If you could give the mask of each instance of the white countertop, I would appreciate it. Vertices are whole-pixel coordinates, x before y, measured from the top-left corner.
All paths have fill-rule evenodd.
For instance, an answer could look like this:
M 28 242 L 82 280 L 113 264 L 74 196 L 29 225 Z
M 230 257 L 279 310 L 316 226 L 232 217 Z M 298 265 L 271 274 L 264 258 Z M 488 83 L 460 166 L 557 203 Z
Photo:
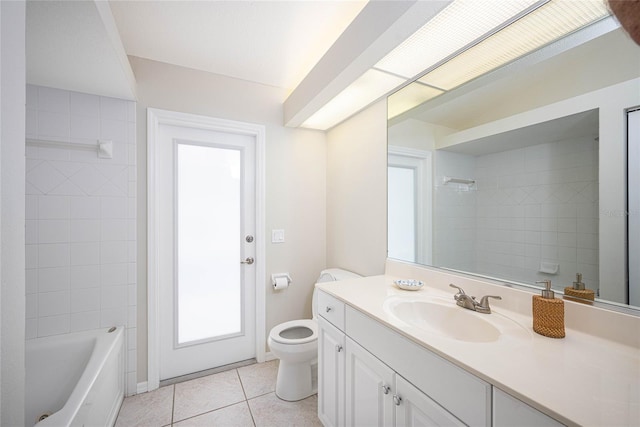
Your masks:
M 464 369 L 565 424 L 591 426 L 640 426 L 640 350 L 636 347 L 567 328 L 565 339 L 552 339 L 533 333 L 531 316 L 508 309 L 508 296 L 498 303 L 491 300 L 493 313 L 488 315 L 472 313 L 479 316 L 504 316 L 521 325 L 519 336 L 516 340 L 505 334 L 494 342 L 472 342 L 460 341 L 430 333 L 401 321 L 384 308 L 385 301 L 400 298 L 417 299 L 434 297 L 448 299 L 454 304 L 455 288 L 448 293 L 442 285 L 432 286 L 428 283 L 419 291 L 407 291 L 397 288 L 392 282 L 399 277 L 385 275 L 318 284 L 318 288 L 334 296 L 420 345 L 436 353 Z M 498 288 L 495 294 L 511 296 L 512 290 Z M 639 335 L 640 331 L 636 328 L 627 333 Z

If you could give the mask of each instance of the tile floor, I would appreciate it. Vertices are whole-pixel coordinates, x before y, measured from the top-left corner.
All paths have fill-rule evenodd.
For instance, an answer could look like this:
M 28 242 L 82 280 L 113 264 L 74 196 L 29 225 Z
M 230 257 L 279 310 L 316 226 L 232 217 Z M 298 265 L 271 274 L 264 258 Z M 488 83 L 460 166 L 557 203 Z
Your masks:
M 124 400 L 116 422 L 116 427 L 162 427 L 166 426 L 187 427 L 241 426 L 254 427 L 309 426 L 322 426 L 317 416 L 317 395 L 297 402 L 288 402 L 278 399 L 274 393 L 278 364 L 278 360 L 251 365 L 163 387 L 151 392 L 129 397 Z

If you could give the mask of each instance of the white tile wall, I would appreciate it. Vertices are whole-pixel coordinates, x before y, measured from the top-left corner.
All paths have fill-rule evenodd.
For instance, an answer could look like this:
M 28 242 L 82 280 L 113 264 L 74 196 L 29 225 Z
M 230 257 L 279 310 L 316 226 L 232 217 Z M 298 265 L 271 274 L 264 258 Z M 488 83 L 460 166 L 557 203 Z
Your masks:
M 476 166 L 478 218 L 477 227 L 477 270 L 481 273 L 497 272 L 501 276 L 525 282 L 552 279 L 554 287 L 561 288 L 571 285 L 577 272 L 581 272 L 588 287 L 595 290 L 598 286 L 598 143 L 589 137 L 545 144 L 476 157 Z M 558 274 L 551 275 L 538 272 L 542 261 L 560 264 Z M 499 220 L 491 220 L 496 214 Z
M 446 176 L 466 179 L 474 176 L 475 164 L 475 157 L 467 155 L 444 151 L 436 151 L 434 158 L 435 169 L 434 178 L 434 195 L 433 236 L 434 242 L 433 257 L 435 265 L 467 271 L 475 271 L 476 241 L 475 231 L 476 215 L 476 191 L 469 191 L 469 186 L 452 183 L 444 185 L 442 180 Z
M 577 272 L 581 273 L 588 288 L 597 289 L 599 285 L 598 220 L 598 143 L 589 137 L 551 143 L 475 157 L 444 151 L 435 151 L 435 163 L 434 260 L 436 265 L 502 277 L 529 283 L 538 280 L 551 279 L 557 289 L 572 285 Z M 476 179 L 476 186 L 469 191 L 465 185 L 442 185 L 443 176 Z M 560 264 L 558 274 L 550 275 L 539 272 L 542 261 Z
M 27 302 L 27 339 L 118 325 L 127 326 L 127 393 L 134 394 L 136 386 L 135 315 L 136 311 L 135 238 L 136 233 L 135 188 L 135 102 L 30 85 L 27 89 L 27 138 L 78 143 L 95 143 L 99 139 L 108 139 L 114 142 L 114 159 L 99 159 L 94 151 L 27 146 L 26 208 Z

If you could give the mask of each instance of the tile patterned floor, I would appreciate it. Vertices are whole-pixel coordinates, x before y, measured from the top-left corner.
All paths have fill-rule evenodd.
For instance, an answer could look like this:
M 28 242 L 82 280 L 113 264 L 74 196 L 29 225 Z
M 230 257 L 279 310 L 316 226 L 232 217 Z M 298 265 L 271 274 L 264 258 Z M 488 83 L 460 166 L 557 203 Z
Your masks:
M 278 360 L 268 362 L 251 365 L 163 387 L 151 392 L 129 397 L 124 400 L 116 422 L 116 427 L 213 427 L 218 426 L 267 427 L 295 426 L 308 427 L 322 426 L 317 416 L 317 395 L 297 402 L 288 402 L 280 400 L 274 393 L 278 364 Z

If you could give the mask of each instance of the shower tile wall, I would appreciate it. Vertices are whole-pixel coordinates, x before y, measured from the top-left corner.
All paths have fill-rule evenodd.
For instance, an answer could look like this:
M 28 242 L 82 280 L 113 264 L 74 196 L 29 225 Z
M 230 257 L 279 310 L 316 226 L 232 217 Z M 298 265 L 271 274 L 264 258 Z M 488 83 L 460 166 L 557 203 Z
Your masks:
M 434 157 L 435 171 L 434 183 L 433 252 L 434 265 L 466 271 L 476 271 L 476 231 L 475 227 L 476 219 L 476 192 L 466 185 L 453 183 L 443 184 L 444 176 L 466 179 L 475 177 L 475 157 L 447 151 L 437 150 Z
M 127 329 L 127 394 L 134 394 L 136 384 L 136 229 L 135 192 L 136 183 L 135 134 L 135 102 L 30 85 L 27 89 L 27 139 L 95 144 L 99 139 L 113 141 L 113 159 L 99 159 L 96 151 L 27 145 L 26 214 L 27 339 L 123 324 Z
M 478 272 L 529 282 L 551 278 L 556 288 L 568 287 L 574 281 L 576 272 L 582 273 L 587 287 L 595 290 L 599 284 L 598 223 L 598 143 L 592 138 L 582 138 L 538 145 L 476 157 L 477 200 L 476 259 Z M 540 272 L 541 261 L 560 265 L 557 274 L 545 274 Z

